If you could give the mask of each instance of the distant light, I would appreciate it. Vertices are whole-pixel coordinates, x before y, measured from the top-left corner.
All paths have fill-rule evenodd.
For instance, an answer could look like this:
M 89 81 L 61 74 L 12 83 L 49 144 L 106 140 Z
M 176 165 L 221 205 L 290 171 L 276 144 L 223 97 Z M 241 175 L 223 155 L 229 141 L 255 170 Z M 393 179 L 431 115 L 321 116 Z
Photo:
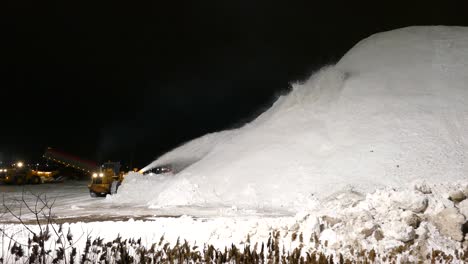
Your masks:
M 22 166 L 23 168 L 23 163 L 22 162 L 18 162 L 17 165 L 17 167 L 21 168 Z
M 100 172 L 99 177 L 103 177 L 104 175 L 105 174 L 101 173 Z
M 92 177 L 94 178 L 98 177 L 98 174 L 97 173 L 93 173 Z

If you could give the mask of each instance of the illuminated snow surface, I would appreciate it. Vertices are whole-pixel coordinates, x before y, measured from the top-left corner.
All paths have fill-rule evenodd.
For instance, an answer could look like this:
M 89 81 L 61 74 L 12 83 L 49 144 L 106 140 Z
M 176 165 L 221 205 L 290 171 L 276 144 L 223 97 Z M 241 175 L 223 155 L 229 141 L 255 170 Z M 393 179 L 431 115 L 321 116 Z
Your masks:
M 280 97 L 270 109 L 242 128 L 210 134 L 194 140 L 162 156 L 144 169 L 148 170 L 156 166 L 172 164 L 175 175 L 144 175 L 133 173 L 127 175 L 117 194 L 92 203 L 72 195 L 66 203 L 58 199 L 59 217 L 92 217 L 96 214 L 112 216 L 144 216 L 145 220 L 115 221 L 67 224 L 77 234 L 89 233 L 108 239 L 114 239 L 118 231 L 123 238 L 140 237 L 149 246 L 163 235 L 173 245 L 179 237 L 198 244 L 209 243 L 221 249 L 232 244 L 243 245 L 249 237 L 252 244 L 266 242 L 271 231 L 281 231 L 281 245 L 288 251 L 299 245 L 298 239 L 292 242 L 292 235 L 302 233 L 305 241 L 302 253 L 314 247 L 314 243 L 308 243 L 310 237 L 317 236 L 321 242 L 320 249 L 327 253 L 341 253 L 351 257 L 351 250 L 374 249 L 382 255 L 399 246 L 407 246 L 408 250 L 399 256 L 397 263 L 418 262 L 435 248 L 452 255 L 467 249 L 468 243 L 466 234 L 468 211 L 468 175 L 468 27 L 411 27 L 374 35 L 360 42 L 335 65 L 329 66 L 316 73 L 305 83 L 293 85 L 293 90 L 287 95 Z M 188 216 L 169 218 L 160 215 L 184 215 Z M 18 225 L 9 225 L 11 231 Z M 451 263 L 464 263 L 458 260 Z

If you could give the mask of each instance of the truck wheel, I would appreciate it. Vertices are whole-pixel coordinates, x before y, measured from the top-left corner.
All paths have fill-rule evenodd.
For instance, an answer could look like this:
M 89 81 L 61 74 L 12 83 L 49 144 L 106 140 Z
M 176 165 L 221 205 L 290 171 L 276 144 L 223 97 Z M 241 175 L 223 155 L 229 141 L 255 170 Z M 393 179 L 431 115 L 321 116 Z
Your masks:
M 18 176 L 17 178 L 16 176 L 15 183 L 17 185 L 23 185 L 25 182 L 23 177 L 22 176 Z
M 98 197 L 97 193 L 96 193 L 92 191 L 90 191 L 90 196 L 94 198 Z
M 32 184 L 39 184 L 41 181 L 40 177 L 36 176 L 34 177 L 30 180 L 31 185 Z

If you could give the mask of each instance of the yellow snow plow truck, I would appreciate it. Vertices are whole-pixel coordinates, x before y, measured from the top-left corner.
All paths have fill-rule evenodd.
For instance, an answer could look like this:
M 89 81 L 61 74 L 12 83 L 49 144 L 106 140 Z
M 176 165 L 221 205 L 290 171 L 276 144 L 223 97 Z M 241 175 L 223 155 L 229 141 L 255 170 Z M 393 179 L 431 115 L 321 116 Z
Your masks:
M 7 168 L 0 168 L 0 181 L 6 184 L 14 184 L 18 185 L 29 184 L 39 184 L 44 182 L 48 182 L 52 179 L 58 174 L 58 171 L 42 171 L 30 169 L 21 162 L 17 162 L 13 167 Z
M 123 180 L 124 174 L 120 169 L 121 166 L 119 162 L 106 162 L 99 169 L 92 173 L 92 181 L 88 186 L 90 193 L 90 197 L 95 197 L 104 196 L 108 194 L 113 194 L 117 193 L 117 190 Z
M 98 197 L 116 193 L 123 179 L 124 173 L 120 171 L 120 162 L 107 162 L 100 166 L 97 163 L 79 158 L 75 156 L 50 148 L 48 148 L 43 157 L 61 164 L 67 166 L 80 170 L 88 174 L 91 174 L 91 182 L 88 186 L 91 197 Z

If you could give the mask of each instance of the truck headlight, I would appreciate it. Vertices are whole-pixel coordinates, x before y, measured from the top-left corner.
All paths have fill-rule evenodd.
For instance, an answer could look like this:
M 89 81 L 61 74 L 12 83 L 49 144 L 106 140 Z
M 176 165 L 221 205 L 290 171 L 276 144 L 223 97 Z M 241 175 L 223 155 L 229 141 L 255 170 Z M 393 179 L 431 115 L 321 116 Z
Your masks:
M 94 178 L 98 177 L 98 174 L 97 173 L 93 173 L 92 177 Z
M 99 177 L 103 177 L 104 175 L 105 174 L 101 173 L 100 172 Z

